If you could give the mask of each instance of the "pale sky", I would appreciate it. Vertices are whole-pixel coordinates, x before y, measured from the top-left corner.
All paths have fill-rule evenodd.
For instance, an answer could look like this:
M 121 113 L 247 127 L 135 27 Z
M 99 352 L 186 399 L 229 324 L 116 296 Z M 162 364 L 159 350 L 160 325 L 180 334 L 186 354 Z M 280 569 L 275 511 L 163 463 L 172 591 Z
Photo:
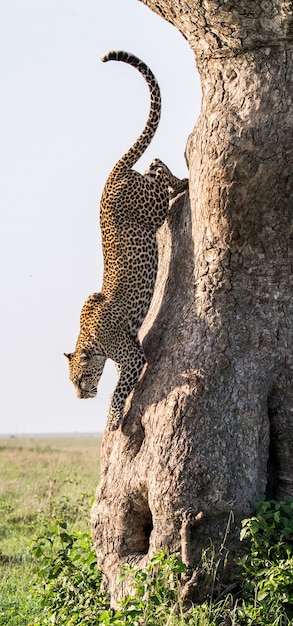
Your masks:
M 2 339 L 0 417 L 0 434 L 80 432 L 101 432 L 104 428 L 109 395 L 115 384 L 114 365 L 108 361 L 95 399 L 78 400 L 68 377 L 68 368 L 62 352 L 73 352 L 78 335 L 80 310 L 88 294 L 101 290 L 102 262 L 99 223 L 99 199 L 107 177 L 114 164 L 139 135 L 146 121 L 149 105 L 148 91 L 143 79 L 134 69 L 121 63 L 100 63 L 100 56 L 108 49 L 124 49 L 137 55 L 149 65 L 159 81 L 163 103 L 161 123 L 154 140 L 136 168 L 143 172 L 154 157 L 162 158 L 177 176 L 187 176 L 184 154 L 186 142 L 198 115 L 200 106 L 200 88 L 193 55 L 181 34 L 137 0 L 10 0 L 1 4 L 0 17 L 0 126 L 1 276 L 1 319 Z

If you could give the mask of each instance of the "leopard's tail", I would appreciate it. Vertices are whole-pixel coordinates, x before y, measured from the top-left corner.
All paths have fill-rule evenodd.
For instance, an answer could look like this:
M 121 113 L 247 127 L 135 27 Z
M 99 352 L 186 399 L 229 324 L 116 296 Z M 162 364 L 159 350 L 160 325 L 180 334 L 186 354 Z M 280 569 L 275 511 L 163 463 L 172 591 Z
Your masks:
M 145 151 L 152 139 L 157 129 L 159 123 L 161 112 L 161 100 L 160 89 L 156 79 L 150 69 L 137 57 L 129 53 L 122 51 L 112 51 L 105 52 L 101 60 L 104 62 L 111 60 L 121 61 L 131 65 L 137 69 L 142 74 L 146 81 L 150 92 L 150 109 L 147 122 L 143 131 L 135 142 L 125 154 L 121 158 L 113 169 L 119 171 L 126 169 L 132 168 Z

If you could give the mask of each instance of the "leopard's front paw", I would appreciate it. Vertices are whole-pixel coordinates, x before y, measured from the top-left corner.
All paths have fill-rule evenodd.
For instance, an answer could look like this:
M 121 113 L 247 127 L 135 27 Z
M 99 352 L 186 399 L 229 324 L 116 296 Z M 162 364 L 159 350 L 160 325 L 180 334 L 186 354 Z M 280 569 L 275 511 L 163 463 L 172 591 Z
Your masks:
M 123 412 L 118 409 L 117 409 L 112 406 L 110 406 L 108 413 L 106 425 L 106 429 L 110 431 L 114 431 L 118 429 L 122 422 L 123 418 Z

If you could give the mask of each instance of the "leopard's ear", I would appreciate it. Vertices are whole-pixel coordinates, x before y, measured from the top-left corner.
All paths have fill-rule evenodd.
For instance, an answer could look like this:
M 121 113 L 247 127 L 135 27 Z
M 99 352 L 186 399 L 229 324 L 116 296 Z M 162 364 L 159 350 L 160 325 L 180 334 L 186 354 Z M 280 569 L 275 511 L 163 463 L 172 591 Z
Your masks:
M 72 353 L 64 353 L 64 357 L 65 357 L 67 361 L 70 361 L 72 357 Z
M 101 303 L 105 301 L 106 297 L 103 293 L 99 292 L 97 293 L 95 293 L 90 296 L 90 299 L 96 303 Z
M 81 350 L 79 354 L 80 358 L 80 361 L 82 365 L 83 365 L 87 364 L 90 359 L 90 355 L 83 349 L 84 350 Z

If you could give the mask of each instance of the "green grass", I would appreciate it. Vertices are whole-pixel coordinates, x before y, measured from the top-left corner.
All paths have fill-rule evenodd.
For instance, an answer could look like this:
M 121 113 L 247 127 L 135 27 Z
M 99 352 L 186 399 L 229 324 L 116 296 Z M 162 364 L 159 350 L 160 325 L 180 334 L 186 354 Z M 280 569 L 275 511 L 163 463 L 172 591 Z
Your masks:
M 42 534 L 52 517 L 61 517 L 67 522 L 70 528 L 76 528 L 82 532 L 88 531 L 89 524 L 90 503 L 94 495 L 99 478 L 99 462 L 101 438 L 97 436 L 63 436 L 58 437 L 14 437 L 0 438 L 0 626 L 28 626 L 41 613 L 38 597 L 30 591 L 36 574 L 37 564 L 33 559 L 29 544 L 35 534 Z

